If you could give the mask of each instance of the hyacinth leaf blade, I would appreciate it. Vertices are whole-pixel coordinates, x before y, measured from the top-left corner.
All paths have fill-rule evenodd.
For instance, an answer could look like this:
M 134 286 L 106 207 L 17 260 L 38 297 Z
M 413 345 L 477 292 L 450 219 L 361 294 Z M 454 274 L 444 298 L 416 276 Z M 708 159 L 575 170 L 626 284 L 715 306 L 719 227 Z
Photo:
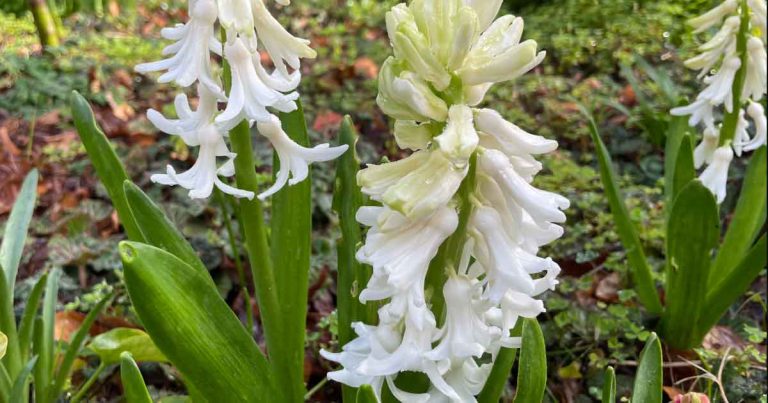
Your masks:
M 26 364 L 15 379 L 10 393 L 9 402 L 24 402 L 27 395 L 27 385 L 30 377 L 38 362 L 38 357 L 34 355 Z
M 26 302 L 18 329 L 18 343 L 22 362 L 27 361 L 32 339 L 34 323 L 47 280 L 48 274 L 46 273 L 40 277 L 30 292 Z
M 547 369 L 546 346 L 541 327 L 536 319 L 524 319 L 522 330 L 522 345 L 520 353 L 520 359 L 517 378 L 517 388 L 515 396 L 513 400 L 514 403 L 526 403 L 539 402 L 543 401 L 547 379 Z
M 0 401 L 7 402 L 11 392 L 12 384 L 10 376 L 7 371 L 4 365 L 0 362 Z M 8 341 L 7 337 L 4 333 L 0 332 L 0 359 L 3 358 L 6 351 Z
M 124 395 L 126 403 L 151 403 L 152 400 L 140 371 L 136 363 L 131 354 L 127 352 L 122 352 L 120 359 L 120 370 L 121 380 L 124 391 Z
M 26 177 L 8 218 L 3 235 L 2 244 L 0 247 L 0 265 L 6 278 L 6 288 L 1 291 L 8 292 L 12 301 L 14 293 L 14 286 L 18 269 L 27 235 L 27 231 L 34 211 L 37 195 L 37 191 L 38 173 L 34 168 Z
M 77 358 L 93 324 L 112 298 L 113 294 L 108 294 L 101 299 L 90 311 L 84 319 L 77 330 L 68 342 L 65 354 L 61 360 L 53 383 L 50 390 L 47 394 L 49 401 L 54 402 L 64 388 L 66 383 L 70 378 L 72 369 Z
M 612 367 L 608 367 L 605 372 L 602 393 L 602 403 L 616 403 L 616 396 L 617 388 L 615 372 Z
M 712 252 L 716 245 L 720 234 L 718 207 L 713 194 L 700 181 L 696 180 L 689 183 L 680 193 L 674 201 L 668 223 L 666 253 L 666 306 L 661 323 L 665 339 L 672 347 L 684 349 L 695 347 L 701 341 L 696 338 L 696 326 L 702 312 L 703 302 L 706 297 Z
M 73 91 L 70 98 L 70 105 L 75 126 L 97 174 L 104 185 L 118 215 L 128 238 L 134 241 L 144 241 L 143 236 L 130 210 L 123 188 L 123 183 L 129 179 L 125 169 L 106 136 L 96 123 L 92 109 L 86 100 L 78 92 Z
M 674 172 L 671 179 L 672 183 L 670 197 L 670 207 L 675 199 L 688 184 L 696 178 L 696 173 L 694 165 L 693 148 L 690 136 L 685 135 L 680 143 L 676 157 L 677 160 L 675 164 Z
M 663 390 L 662 352 L 661 343 L 654 332 L 648 339 L 641 354 L 633 389 L 633 393 L 631 401 L 635 402 L 654 403 L 661 403 Z
M 355 401 L 357 403 L 378 403 L 378 400 L 373 389 L 370 385 L 363 385 L 362 387 L 358 388 Z
M 10 377 L 14 377 L 21 369 L 21 357 L 18 346 L 18 338 L 15 320 L 13 302 L 8 294 L 4 292 L 0 296 L 0 330 L 4 335 L 7 341 L 4 351 L 4 357 L 0 358 L 0 365 L 4 370 L 8 372 Z M 4 275 L 0 275 L 0 287 L 6 290 L 6 280 Z M 0 264 L 0 270 L 3 268 Z
M 749 165 L 745 174 L 741 192 L 727 231 L 718 252 L 710 277 L 710 286 L 717 287 L 722 280 L 731 274 L 749 249 L 760 230 L 764 225 L 766 217 L 766 189 L 768 185 L 766 172 L 768 168 L 766 164 L 766 147 L 762 146 L 752 155 Z
M 718 285 L 710 288 L 705 301 L 702 316 L 698 325 L 698 338 L 703 338 L 706 334 L 728 310 L 733 302 L 746 293 L 750 288 L 755 280 L 765 268 L 768 260 L 768 244 L 764 233 L 744 258 Z
M 660 315 L 662 311 L 662 306 L 654 283 L 651 269 L 644 252 L 642 244 L 630 216 L 619 189 L 617 176 L 613 168 L 610 155 L 600 136 L 599 131 L 592 115 L 585 108 L 581 107 L 582 112 L 589 121 L 590 133 L 596 148 L 602 182 L 616 225 L 620 239 L 626 251 L 639 299 L 648 311 L 653 314 Z
M 360 164 L 356 151 L 358 136 L 350 116 L 345 116 L 339 131 L 339 145 L 347 145 L 350 149 L 337 160 L 333 204 L 333 208 L 338 217 L 341 236 L 337 243 L 337 291 L 338 339 L 340 345 L 345 345 L 354 338 L 352 323 L 358 321 L 366 323 L 375 323 L 375 310 L 372 305 L 365 305 L 359 302 L 358 297 L 360 290 L 367 284 L 370 270 L 358 261 L 356 257 L 357 246 L 362 242 L 362 230 L 356 219 L 356 212 L 363 206 L 364 198 L 356 179 Z M 344 402 L 352 402 L 357 400 L 359 392 L 354 388 L 342 385 L 342 398 Z
M 146 243 L 169 252 L 187 264 L 205 277 L 210 278 L 208 271 L 200 259 L 197 253 L 185 238 L 167 217 L 160 207 L 153 202 L 139 187 L 127 179 L 123 184 L 123 192 L 126 198 L 131 213 Z
M 35 395 L 40 402 L 48 402 L 49 388 L 53 380 L 54 370 L 56 363 L 56 359 L 55 355 L 56 347 L 54 338 L 55 330 L 55 316 L 58 299 L 58 292 L 62 271 L 58 269 L 53 269 L 46 280 L 45 293 L 43 298 L 42 315 L 35 321 L 34 338 L 34 353 L 39 358 L 34 370 L 34 377 L 35 381 L 34 385 Z
M 274 396 L 276 401 L 283 401 L 282 389 L 277 388 L 268 363 L 256 344 L 209 280 L 174 255 L 149 245 L 132 242 L 122 242 L 119 247 L 125 270 L 125 282 L 134 307 L 146 330 L 159 349 L 179 370 L 197 394 L 210 401 L 257 401 L 264 396 Z M 215 374 L 229 374 L 219 377 Z
M 303 380 L 304 362 L 304 348 L 310 262 L 312 225 L 311 172 L 305 181 L 284 188 L 272 197 L 271 236 L 271 254 L 274 267 L 280 268 L 275 273 L 275 282 L 277 294 L 280 301 L 284 339 L 280 343 L 281 350 L 271 353 L 273 365 L 285 368 L 277 368 L 278 377 L 285 380 L 281 383 L 292 401 L 299 400 L 305 393 Z M 293 141 L 302 146 L 309 146 L 309 138 L 305 118 L 301 103 L 297 101 L 297 110 L 290 113 L 281 113 L 280 118 L 283 129 Z M 273 160 L 273 176 L 281 169 L 276 151 Z
M 495 403 L 499 401 L 506 387 L 515 361 L 517 357 L 518 349 L 502 347 L 499 352 L 494 363 L 487 381 L 477 399 L 479 403 Z M 511 332 L 511 336 L 516 337 L 520 337 L 525 321 L 519 321 Z

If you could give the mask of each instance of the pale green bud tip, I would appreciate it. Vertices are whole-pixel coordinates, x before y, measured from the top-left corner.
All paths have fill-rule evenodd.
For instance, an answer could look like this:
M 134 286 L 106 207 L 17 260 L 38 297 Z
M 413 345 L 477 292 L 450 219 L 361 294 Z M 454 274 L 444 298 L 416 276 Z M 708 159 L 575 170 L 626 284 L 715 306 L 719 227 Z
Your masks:
M 414 121 L 409 121 L 399 120 L 395 122 L 394 129 L 394 135 L 399 148 L 405 149 L 418 150 L 426 148 L 431 140 L 432 140 L 433 134 L 430 124 L 420 124 Z
M 533 40 L 528 40 L 520 44 L 512 47 L 495 57 L 485 62 L 476 63 L 470 62 L 458 72 L 465 85 L 476 85 L 486 83 L 507 81 L 515 79 L 529 71 L 541 63 L 546 54 L 544 51 L 537 53 L 537 43 Z

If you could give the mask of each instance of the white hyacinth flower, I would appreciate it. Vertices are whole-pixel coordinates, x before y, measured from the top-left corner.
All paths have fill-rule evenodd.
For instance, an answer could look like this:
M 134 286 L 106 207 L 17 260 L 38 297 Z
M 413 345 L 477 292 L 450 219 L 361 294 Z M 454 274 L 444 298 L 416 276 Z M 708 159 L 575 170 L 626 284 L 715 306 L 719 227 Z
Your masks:
M 747 141 L 742 144 L 743 150 L 749 152 L 757 149 L 765 145 L 768 140 L 768 124 L 763 106 L 757 102 L 750 102 L 746 112 L 754 123 L 755 127 L 755 134 L 753 138 Z
M 708 74 L 715 65 L 721 60 L 723 55 L 733 55 L 736 51 L 736 39 L 740 26 L 740 17 L 736 16 L 732 16 L 727 19 L 719 32 L 709 41 L 698 48 L 702 53 L 684 62 L 685 66 L 691 69 L 700 70 L 699 79 Z
M 766 36 L 768 33 L 768 27 L 766 26 L 768 22 L 767 16 L 768 12 L 765 0 L 747 0 L 748 5 L 751 11 L 751 21 L 752 25 L 760 30 L 762 40 L 766 42 Z
M 218 15 L 216 5 L 213 0 L 198 0 L 190 5 L 190 19 L 188 23 L 171 28 L 165 28 L 160 32 L 164 38 L 176 41 L 175 43 L 166 47 L 163 51 L 164 56 L 174 55 L 166 59 L 156 62 L 140 64 L 135 67 L 136 72 L 144 73 L 167 70 L 158 80 L 161 83 L 174 82 L 183 87 L 187 87 L 198 81 L 206 86 L 220 98 L 225 97 L 217 79 L 213 77 L 210 52 L 221 55 L 221 45 L 216 39 L 214 33 L 214 24 Z
M 298 71 L 300 67 L 300 59 L 305 58 L 311 59 L 316 57 L 316 53 L 309 45 L 310 41 L 303 39 L 297 38 L 290 34 L 271 14 L 266 7 L 263 0 L 252 0 L 253 16 L 258 36 L 264 47 L 272 59 L 278 72 L 285 76 L 289 76 L 288 67 Z M 285 5 L 289 3 L 286 1 L 280 4 Z
M 703 171 L 699 178 L 705 187 L 707 187 L 715 196 L 718 203 L 722 203 L 726 195 L 726 188 L 730 164 L 734 154 L 730 146 L 726 145 L 717 149 L 714 154 L 712 161 L 708 167 Z
M 754 101 L 760 101 L 763 97 L 768 87 L 768 56 L 763 42 L 758 37 L 750 37 L 747 44 L 747 64 L 746 75 L 744 85 L 744 90 L 742 93 L 742 102 L 750 99 Z
M 689 126 L 694 127 L 703 122 L 706 127 L 713 127 L 715 119 L 714 116 L 714 106 L 706 99 L 698 99 L 689 105 L 680 107 L 673 108 L 670 112 L 673 116 L 686 116 L 690 115 L 689 122 Z
M 718 6 L 701 16 L 689 20 L 688 23 L 690 25 L 695 29 L 694 33 L 700 33 L 718 24 L 722 19 L 736 11 L 738 7 L 738 0 L 726 0 Z
M 275 182 L 269 189 L 258 196 L 262 200 L 276 193 L 287 184 L 294 185 L 305 180 L 309 172 L 309 164 L 316 162 L 323 162 L 336 159 L 348 149 L 347 145 L 331 147 L 327 144 L 318 145 L 313 148 L 303 147 L 293 141 L 282 128 L 280 120 L 273 114 L 268 122 L 258 122 L 257 129 L 262 135 L 268 138 L 278 154 L 280 165 Z
M 697 169 L 701 168 L 705 163 L 707 164 L 711 163 L 713 156 L 719 145 L 720 135 L 718 130 L 712 127 L 709 127 L 704 130 L 702 142 L 694 149 L 694 167 Z
M 715 75 L 707 77 L 703 80 L 709 85 L 699 96 L 699 99 L 706 99 L 711 105 L 715 106 L 724 104 L 726 111 L 731 112 L 733 109 L 733 97 L 732 88 L 735 77 L 738 71 L 741 66 L 741 62 L 739 58 L 734 56 L 726 59 L 720 69 Z
M 733 149 L 736 155 L 740 157 L 742 154 L 744 144 L 749 143 L 750 137 L 748 132 L 749 124 L 745 117 L 745 112 L 743 109 L 739 111 L 735 132 L 732 144 Z

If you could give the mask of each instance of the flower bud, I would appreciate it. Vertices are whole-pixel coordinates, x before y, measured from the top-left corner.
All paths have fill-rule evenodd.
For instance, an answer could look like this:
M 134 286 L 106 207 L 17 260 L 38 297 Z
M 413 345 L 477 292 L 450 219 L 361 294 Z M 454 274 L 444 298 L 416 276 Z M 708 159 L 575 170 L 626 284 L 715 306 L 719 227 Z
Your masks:
M 377 98 L 377 103 L 385 113 L 397 119 L 406 120 L 425 121 L 429 120 L 444 121 L 447 116 L 447 107 L 444 101 L 434 94 L 427 83 L 423 82 L 414 72 L 402 70 L 402 65 L 393 58 L 389 58 L 382 67 L 379 77 L 379 94 Z
M 449 111 L 448 123 L 443 133 L 435 138 L 435 140 L 439 146 L 441 151 L 457 166 L 462 167 L 466 165 L 470 157 L 477 147 L 479 142 L 479 138 L 477 133 L 473 124 L 473 113 L 471 109 L 464 105 L 453 105 Z

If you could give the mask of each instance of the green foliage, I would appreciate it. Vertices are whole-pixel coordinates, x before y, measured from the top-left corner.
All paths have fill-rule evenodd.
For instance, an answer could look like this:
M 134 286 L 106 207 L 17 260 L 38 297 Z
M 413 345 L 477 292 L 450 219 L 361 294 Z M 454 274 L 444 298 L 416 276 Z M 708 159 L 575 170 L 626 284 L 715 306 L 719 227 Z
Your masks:
M 603 386 L 602 395 L 602 403 L 616 403 L 616 378 L 614 369 L 612 367 L 608 367 L 605 372 L 604 382 Z
M 91 351 L 98 356 L 101 362 L 109 365 L 119 363 L 123 353 L 129 353 L 133 359 L 140 361 L 161 362 L 166 362 L 167 360 L 154 344 L 149 336 L 141 330 L 129 328 L 117 328 L 101 334 L 93 338 L 87 347 Z
M 547 363 L 546 348 L 542 331 L 536 319 L 524 319 L 522 330 L 522 345 L 520 355 L 520 361 L 517 378 L 517 387 L 515 396 L 512 402 L 517 403 L 539 402 L 543 400 L 547 381 Z
M 122 352 L 120 358 L 120 368 L 121 378 L 124 390 L 125 399 L 127 403 L 153 403 L 139 369 L 133 358 L 129 352 Z
M 632 402 L 657 403 L 662 403 L 663 388 L 662 353 L 661 344 L 655 333 L 648 339 L 640 356 L 638 368 L 633 390 Z

